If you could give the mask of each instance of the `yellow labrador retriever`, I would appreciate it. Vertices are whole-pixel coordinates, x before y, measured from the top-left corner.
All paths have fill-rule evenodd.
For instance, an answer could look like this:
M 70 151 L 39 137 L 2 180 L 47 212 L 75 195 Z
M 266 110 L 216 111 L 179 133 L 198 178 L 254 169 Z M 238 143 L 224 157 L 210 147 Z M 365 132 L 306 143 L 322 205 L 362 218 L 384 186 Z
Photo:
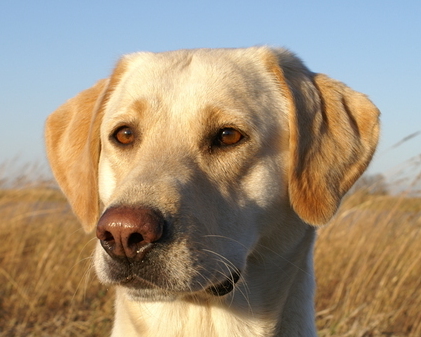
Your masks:
M 377 143 L 379 130 L 379 112 L 367 97 L 326 76 L 309 71 L 299 59 L 287 50 L 256 47 L 245 49 L 204 49 L 154 53 L 136 53 L 122 57 L 109 79 L 101 81 L 68 101 L 48 118 L 46 129 L 47 150 L 54 174 L 86 231 L 96 230 L 98 242 L 93 261 L 99 278 L 105 284 L 117 286 L 116 315 L 112 336 L 185 337 L 316 336 L 313 305 L 314 285 L 312 254 L 316 225 L 327 223 L 337 209 L 342 197 L 366 168 L 371 159 Z

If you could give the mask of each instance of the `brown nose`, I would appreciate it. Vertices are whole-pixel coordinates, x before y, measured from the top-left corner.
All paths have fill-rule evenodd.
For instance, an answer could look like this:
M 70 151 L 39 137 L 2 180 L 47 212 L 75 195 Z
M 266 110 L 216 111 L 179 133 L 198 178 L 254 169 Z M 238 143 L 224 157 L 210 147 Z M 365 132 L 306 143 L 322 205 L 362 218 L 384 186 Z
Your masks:
M 164 224 L 164 220 L 162 215 L 149 208 L 115 207 L 111 207 L 104 212 L 97 225 L 96 235 L 100 241 L 102 246 L 111 257 L 119 259 L 124 258 L 128 259 L 141 260 L 149 249 L 152 247 L 152 243 L 156 242 L 162 237 Z

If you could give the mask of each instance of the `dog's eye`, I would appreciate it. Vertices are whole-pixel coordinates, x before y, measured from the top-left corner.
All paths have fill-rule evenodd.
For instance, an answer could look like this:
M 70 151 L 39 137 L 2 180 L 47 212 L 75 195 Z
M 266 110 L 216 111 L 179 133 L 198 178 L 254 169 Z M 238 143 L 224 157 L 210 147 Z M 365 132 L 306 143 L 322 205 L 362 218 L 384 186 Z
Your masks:
M 231 128 L 224 128 L 219 131 L 217 138 L 217 140 L 220 145 L 224 145 L 226 146 L 233 145 L 239 142 L 243 137 L 243 136 L 238 130 Z
M 135 136 L 133 131 L 130 127 L 126 126 L 123 126 L 119 128 L 114 132 L 113 137 L 118 143 L 124 145 L 128 145 L 133 143 L 135 139 Z

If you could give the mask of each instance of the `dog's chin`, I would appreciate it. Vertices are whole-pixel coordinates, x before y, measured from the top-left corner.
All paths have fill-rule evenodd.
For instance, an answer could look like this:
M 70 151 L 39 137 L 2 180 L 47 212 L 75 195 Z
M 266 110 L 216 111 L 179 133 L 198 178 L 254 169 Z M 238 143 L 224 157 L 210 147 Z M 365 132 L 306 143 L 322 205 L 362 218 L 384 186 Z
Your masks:
M 125 286 L 125 292 L 131 301 L 140 302 L 171 302 L 181 298 L 182 297 L 179 293 L 175 293 L 167 291 L 160 289 L 142 289 L 126 288 Z
M 231 277 L 222 282 L 214 284 L 196 291 L 192 290 L 181 291 L 183 290 L 173 291 L 160 288 L 147 281 L 137 277 L 128 278 L 119 284 L 119 287 L 124 289 L 129 298 L 133 301 L 143 302 L 148 301 L 174 301 L 183 298 L 218 297 L 222 297 L 230 293 L 234 290 L 236 284 L 240 278 L 240 273 L 234 273 Z

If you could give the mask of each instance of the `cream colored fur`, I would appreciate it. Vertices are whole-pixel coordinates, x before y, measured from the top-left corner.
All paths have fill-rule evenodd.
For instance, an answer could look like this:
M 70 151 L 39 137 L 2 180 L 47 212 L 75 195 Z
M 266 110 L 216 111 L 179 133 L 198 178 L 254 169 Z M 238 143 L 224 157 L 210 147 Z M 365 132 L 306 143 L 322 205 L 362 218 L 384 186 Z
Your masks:
M 49 117 L 46 128 L 46 140 L 49 159 L 56 178 L 85 229 L 94 230 L 101 212 L 115 205 L 151 207 L 160 211 L 174 232 L 162 252 L 157 250 L 146 274 L 135 276 L 155 279 L 154 289 L 128 289 L 116 276 L 114 263 L 98 243 L 94 258 L 95 266 L 100 281 L 117 286 L 116 315 L 112 336 L 194 337 L 316 336 L 313 305 L 314 279 L 312 254 L 316 225 L 325 223 L 334 215 L 342 197 L 366 168 L 375 150 L 379 133 L 378 111 L 367 97 L 324 75 L 311 73 L 296 56 L 286 50 L 256 47 L 245 49 L 212 49 L 184 50 L 162 53 L 137 53 L 123 57 L 111 76 L 67 102 Z M 223 296 L 215 296 L 204 290 L 221 282 L 238 270 L 242 274 L 233 291 Z M 226 128 L 241 131 L 244 139 L 233 145 L 221 147 L 214 140 L 219 131 Z M 117 144 L 112 138 L 117 128 L 125 124 L 135 131 L 135 143 L 125 147 Z

